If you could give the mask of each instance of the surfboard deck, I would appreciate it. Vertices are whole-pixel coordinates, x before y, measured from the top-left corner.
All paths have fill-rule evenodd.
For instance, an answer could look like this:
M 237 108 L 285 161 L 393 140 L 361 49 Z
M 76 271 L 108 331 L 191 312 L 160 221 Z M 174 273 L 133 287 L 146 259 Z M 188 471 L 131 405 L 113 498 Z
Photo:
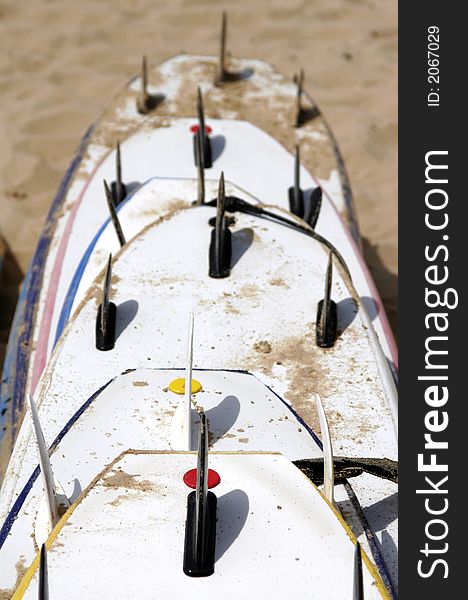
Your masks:
M 189 118 L 184 127 L 195 124 L 195 104 L 197 85 L 203 90 L 208 121 L 216 119 L 240 119 L 275 139 L 277 146 L 291 153 L 300 142 L 304 185 L 310 189 L 320 184 L 324 191 L 325 203 L 337 210 L 349 228 L 347 245 L 351 245 L 359 265 L 353 272 L 363 280 L 361 290 L 375 316 L 374 324 L 387 357 L 394 365 L 397 361 L 393 338 L 378 294 L 358 250 L 359 240 L 349 184 L 340 153 L 332 133 L 315 103 L 309 97 L 306 107 L 312 117 L 299 128 L 295 127 L 296 85 L 265 62 L 254 60 L 233 60 L 233 70 L 246 74 L 242 80 L 220 87 L 215 86 L 216 58 L 181 55 L 165 62 L 149 71 L 149 89 L 151 95 L 162 100 L 150 114 L 141 115 L 135 105 L 141 78 L 133 79 L 85 136 L 54 200 L 20 297 L 3 373 L 1 404 L 6 410 L 3 423 L 11 432 L 8 446 L 11 450 L 24 410 L 24 396 L 35 388 L 54 343 L 58 316 L 72 277 L 84 250 L 104 220 L 106 211 L 102 190 L 102 178 L 115 179 L 115 142 L 128 140 L 128 162 L 122 166 L 128 183 L 141 183 L 154 175 L 194 177 L 191 132 L 185 129 L 185 143 L 177 132 L 168 133 L 173 119 Z M 244 172 L 240 183 L 236 178 L 240 173 L 235 172 L 232 179 L 255 193 L 255 186 L 263 191 L 260 201 L 287 207 L 287 189 L 293 179 L 293 157 L 289 159 L 289 173 L 275 179 L 275 157 L 264 154 L 255 142 L 250 146 L 252 131 L 225 134 L 222 129 L 212 133 L 213 143 L 221 152 L 210 174 L 215 180 L 219 174 L 224 151 L 228 164 L 233 165 L 230 149 L 237 148 L 237 163 Z M 262 169 L 255 166 L 262 157 L 267 161 Z M 132 159 L 132 146 L 139 152 L 137 160 Z M 181 161 L 180 150 L 185 150 L 187 160 Z M 252 150 L 251 160 L 245 153 Z
M 213 84 L 216 62 L 213 58 L 181 56 L 168 60 L 151 71 L 148 92 L 158 100 L 153 111 L 142 116 L 135 106 L 141 81 L 133 79 L 86 136 L 52 207 L 20 298 L 5 366 L 1 392 L 15 448 L 0 495 L 1 555 L 9 566 L 1 585 L 13 589 L 18 553 L 34 560 L 34 530 L 43 531 L 44 504 L 38 472 L 36 450 L 29 418 L 21 425 L 26 394 L 32 393 L 39 408 L 45 436 L 55 451 L 54 467 L 64 481 L 67 497 L 74 480 L 83 490 L 114 455 L 115 445 L 102 437 L 97 452 L 61 462 L 58 450 L 66 433 L 83 451 L 97 422 L 86 420 L 83 407 L 105 405 L 94 400 L 119 386 L 115 377 L 137 369 L 136 389 L 151 380 L 151 393 L 162 393 L 154 374 L 182 368 L 186 349 L 182 341 L 189 312 L 196 316 L 195 369 L 226 374 L 218 402 L 209 401 L 208 412 L 221 404 L 229 425 L 211 425 L 211 441 L 216 450 L 280 451 L 290 460 L 320 456 L 322 449 L 313 395 L 320 392 L 330 423 L 330 433 L 340 456 L 396 459 L 396 394 L 393 374 L 387 363 L 396 364 L 393 341 L 380 300 L 362 259 L 347 178 L 334 139 L 315 104 L 308 98 L 306 121 L 295 128 L 296 86 L 261 61 L 238 61 L 234 64 L 242 78 L 221 88 Z M 338 506 L 376 564 L 387 587 L 393 592 L 397 566 L 396 484 L 364 474 L 336 488 Z M 196 80 L 204 94 L 213 165 L 205 170 L 206 201 L 216 198 L 219 176 L 226 175 L 226 194 L 274 215 L 267 220 L 235 210 L 229 219 L 232 241 L 229 278 L 208 278 L 211 234 L 217 209 L 196 202 L 200 187 L 193 151 Z M 308 196 L 320 185 L 324 194 L 315 232 L 299 232 L 301 221 L 289 213 L 288 187 L 292 185 L 295 164 L 292 150 L 301 143 L 300 182 Z M 111 353 L 96 350 L 96 322 L 107 260 L 111 252 L 113 273 L 111 299 L 116 305 L 116 340 Z M 331 247 L 334 267 L 331 292 L 338 309 L 338 339 L 331 349 L 316 348 L 316 307 L 323 297 Z M 108 214 L 102 182 L 115 180 L 118 140 L 127 198 L 115 209 L 125 238 L 123 248 Z M 165 433 L 157 443 L 142 445 L 148 449 L 167 449 L 169 424 L 175 419 L 175 404 L 168 404 L 154 418 Z M 259 396 L 258 414 L 243 400 L 237 416 L 233 398 Z M 151 428 L 150 414 L 133 415 L 134 421 L 143 424 L 142 444 Z M 248 391 L 235 395 L 236 375 L 249 377 Z M 121 397 L 123 412 L 134 391 L 127 387 Z M 130 427 L 118 444 L 131 449 Z M 269 388 L 273 396 L 255 390 L 254 380 Z M 118 413 L 115 430 L 129 422 Z M 281 412 L 266 418 L 273 404 Z M 376 516 L 375 505 L 384 507 Z M 288 227 L 279 219 L 290 219 Z M 389 535 L 393 544 L 383 543 Z

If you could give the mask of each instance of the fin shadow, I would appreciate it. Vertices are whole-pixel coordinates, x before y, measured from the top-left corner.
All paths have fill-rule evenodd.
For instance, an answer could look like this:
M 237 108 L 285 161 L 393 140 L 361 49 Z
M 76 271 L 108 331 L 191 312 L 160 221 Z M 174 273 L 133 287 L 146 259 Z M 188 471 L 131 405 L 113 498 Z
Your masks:
M 398 291 L 398 276 L 387 268 L 380 256 L 378 246 L 372 244 L 367 238 L 362 238 L 363 252 L 366 262 L 371 272 L 380 295 L 391 327 L 396 340 L 398 340 L 398 313 L 397 309 Z
M 321 113 L 318 107 L 314 105 L 310 107 L 305 108 L 301 108 L 298 115 L 297 114 L 297 118 L 296 127 L 300 127 L 317 118 L 321 115 Z
M 370 297 L 366 296 L 362 296 L 360 299 L 369 316 L 372 322 L 375 320 L 379 313 L 379 310 L 377 305 L 374 299 Z
M 238 537 L 246 522 L 249 512 L 249 499 L 246 493 L 239 489 L 235 489 L 222 496 L 217 498 L 217 513 L 215 561 L 218 561 L 232 545 Z
M 146 102 L 146 107 L 148 111 L 151 111 L 155 109 L 166 100 L 166 95 L 162 93 L 156 93 L 154 94 L 148 94 L 147 103 Z
M 224 74 L 222 79 L 215 79 L 215 86 L 219 87 L 226 83 L 239 81 L 246 80 L 252 77 L 255 71 L 251 68 L 246 67 L 242 70 L 238 72 L 226 70 Z
M 365 532 L 358 514 L 356 516 L 356 510 L 351 499 L 347 498 L 342 500 L 337 501 L 336 504 L 338 511 L 344 518 L 352 530 L 352 531 L 356 538 Z
M 244 228 L 239 230 L 232 233 L 231 240 L 232 245 L 231 264 L 231 270 L 236 265 L 248 249 L 249 249 L 253 242 L 254 234 L 253 230 L 249 228 Z
M 129 197 L 128 196 L 132 194 L 142 185 L 141 182 L 135 181 L 130 181 L 132 182 L 125 183 L 126 189 L 126 196 L 124 200 Z
M 398 492 L 396 492 L 391 495 L 381 500 L 366 508 L 366 518 L 374 531 L 383 531 L 387 526 L 398 518 Z
M 138 311 L 139 303 L 135 300 L 126 300 L 118 305 L 117 309 L 115 339 L 117 340 L 134 319 Z
M 206 411 L 206 415 L 209 425 L 209 443 L 211 447 L 228 432 L 236 422 L 240 412 L 240 401 L 235 395 L 228 395 L 218 405 Z
M 398 549 L 395 542 L 387 531 L 383 530 L 381 534 L 381 539 L 380 543 L 377 539 L 377 542 L 380 548 L 382 555 L 386 557 L 394 557 L 395 563 L 398 564 Z M 391 564 L 386 566 L 390 569 Z M 395 575 L 392 579 L 396 579 L 396 573 Z
M 344 299 L 337 302 L 337 323 L 338 335 L 341 335 L 353 322 L 358 312 L 357 306 L 352 298 L 349 297 Z
M 337 318 L 338 324 L 337 324 L 339 335 L 341 335 L 354 321 L 358 312 L 356 305 L 352 298 L 349 297 L 342 300 L 337 303 Z M 378 315 L 378 307 L 373 298 L 366 296 L 360 297 L 360 299 L 372 322 L 373 322 Z
M 81 495 L 82 491 L 82 487 L 78 479 L 75 478 L 73 482 L 73 488 L 72 492 L 70 496 L 68 496 L 68 499 L 71 504 L 76 501 L 77 498 Z
M 212 157 L 212 163 L 214 163 L 222 154 L 225 148 L 226 144 L 226 139 L 224 135 L 218 135 L 211 136 L 210 138 Z

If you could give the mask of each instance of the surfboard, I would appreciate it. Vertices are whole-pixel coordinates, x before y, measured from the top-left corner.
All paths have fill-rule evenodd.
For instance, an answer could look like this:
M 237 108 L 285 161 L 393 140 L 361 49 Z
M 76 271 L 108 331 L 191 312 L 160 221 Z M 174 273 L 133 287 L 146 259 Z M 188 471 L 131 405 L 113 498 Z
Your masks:
M 227 67 L 215 58 L 182 55 L 168 60 L 129 83 L 86 136 L 55 200 L 22 291 L 4 369 L 1 394 L 15 446 L 0 492 L 0 588 L 17 598 L 36 594 L 47 573 L 58 595 L 73 568 L 82 592 L 102 590 L 111 575 L 87 574 L 75 529 L 62 526 L 78 517 L 97 561 L 112 553 L 112 581 L 119 590 L 126 545 L 124 534 L 117 544 L 113 522 L 125 522 L 145 548 L 145 510 L 154 505 L 154 556 L 163 571 L 149 574 L 144 559 L 135 559 L 144 584 L 125 581 L 137 595 L 150 598 L 154 587 L 165 597 L 182 597 L 229 588 L 236 596 L 249 586 L 260 565 L 271 564 L 271 572 L 259 581 L 259 594 L 284 597 L 287 573 L 296 571 L 294 591 L 301 598 L 314 582 L 323 597 L 349 597 L 356 582 L 356 538 L 363 547 L 365 597 L 394 596 L 397 570 L 396 355 L 385 314 L 359 250 L 359 237 L 347 178 L 336 143 L 317 106 L 304 92 L 302 76 L 290 82 L 261 60 L 235 60 Z M 182 477 L 197 457 L 209 460 L 199 441 L 204 420 L 213 463 L 221 472 L 221 497 L 238 498 L 212 514 L 226 527 L 204 532 L 213 540 L 200 561 L 187 550 L 195 525 L 182 524 L 188 494 Z M 246 496 L 256 507 L 236 536 L 226 534 Z M 132 474 L 125 489 L 111 496 L 106 482 L 122 472 Z M 309 570 L 311 562 L 332 567 L 336 545 L 340 576 L 332 585 L 328 567 Z M 292 556 L 280 542 L 286 531 L 297 538 L 301 551 Z M 206 491 L 189 505 L 197 514 L 215 502 Z M 208 553 L 213 573 L 193 576 Z M 272 551 L 260 541 L 281 523 L 271 539 Z M 31 396 L 31 413 L 23 420 L 27 396 Z M 133 500 L 139 520 L 130 525 Z M 91 541 L 101 531 L 102 545 Z M 165 554 L 163 538 L 174 552 Z
M 85 136 L 54 200 L 20 297 L 3 373 L 1 404 L 5 409 L 5 424 L 11 432 L 10 450 L 13 445 L 24 411 L 26 394 L 34 391 L 56 340 L 59 318 L 74 274 L 85 250 L 108 214 L 101 180 L 115 181 L 116 175 L 116 142 L 122 143 L 122 173 L 129 191 L 154 176 L 195 177 L 196 169 L 193 158 L 192 127 L 197 125 L 196 112 L 197 84 L 203 92 L 214 160 L 206 175 L 216 180 L 223 169 L 226 177 L 256 196 L 262 202 L 289 209 L 288 190 L 294 179 L 294 147 L 300 145 L 300 183 L 308 195 L 319 183 L 323 191 L 322 206 L 316 226 L 317 233 L 324 230 L 347 259 L 356 286 L 370 313 L 384 353 L 392 366 L 397 364 L 396 349 L 380 298 L 359 251 L 359 238 L 349 185 L 342 159 L 332 134 L 315 103 L 302 90 L 301 103 L 305 121 L 300 127 L 295 127 L 298 113 L 298 85 L 279 74 L 268 64 L 256 60 L 236 60 L 232 68 L 244 76 L 224 86 L 215 85 L 217 61 L 214 57 L 196 57 L 183 55 L 169 60 L 131 82 Z M 160 102 L 144 115 L 138 111 L 139 90 L 144 79 L 149 79 L 146 94 Z M 333 222 L 338 215 L 345 221 L 346 227 L 325 227 L 330 217 Z

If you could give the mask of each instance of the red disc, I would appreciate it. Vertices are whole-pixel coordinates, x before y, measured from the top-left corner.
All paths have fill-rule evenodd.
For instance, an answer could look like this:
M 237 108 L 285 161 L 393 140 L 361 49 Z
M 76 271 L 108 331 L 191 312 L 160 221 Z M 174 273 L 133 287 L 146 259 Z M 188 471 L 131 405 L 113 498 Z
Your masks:
M 195 134 L 198 130 L 199 129 L 199 125 L 197 124 L 190 126 L 190 131 Z M 212 130 L 211 126 L 205 125 L 205 131 L 207 135 L 211 134 Z
M 189 487 L 193 489 L 196 489 L 197 469 L 191 469 L 184 474 L 183 479 L 184 483 Z M 215 487 L 220 483 L 221 479 L 218 473 L 212 469 L 208 469 L 208 488 L 211 489 Z

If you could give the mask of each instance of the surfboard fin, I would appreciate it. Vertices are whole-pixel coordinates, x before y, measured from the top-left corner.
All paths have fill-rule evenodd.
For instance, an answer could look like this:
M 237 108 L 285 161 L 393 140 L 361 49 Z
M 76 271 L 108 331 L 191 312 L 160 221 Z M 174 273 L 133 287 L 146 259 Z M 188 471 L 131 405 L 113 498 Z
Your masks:
M 196 490 L 189 494 L 187 500 L 187 514 L 185 536 L 183 569 L 186 575 L 193 577 L 199 577 L 208 576 L 214 573 L 216 534 L 216 521 L 217 499 L 216 495 L 208 489 L 208 424 L 205 413 L 201 412 L 200 417 L 200 423 L 198 449 Z
M 46 547 L 43 543 L 40 551 L 39 574 L 39 581 L 38 596 L 38 600 L 49 600 L 48 570 L 47 561 L 47 556 Z
M 302 124 L 302 98 L 304 78 L 304 71 L 305 70 L 301 69 L 298 75 L 293 78 L 297 86 L 296 95 L 296 121 L 295 126 L 299 128 Z
M 217 201 L 217 209 L 215 225 L 211 233 L 211 239 L 209 251 L 209 276 L 213 278 L 221 278 L 228 277 L 230 273 L 230 269 L 232 249 L 231 233 L 227 225 L 225 215 L 225 191 L 224 174 L 222 171 L 219 182 Z
M 117 206 L 123 201 L 127 194 L 126 186 L 122 181 L 121 156 L 120 142 L 117 142 L 116 147 L 116 180 L 111 182 L 111 193 L 113 200 L 115 206 Z
M 225 10 L 222 13 L 221 27 L 219 61 L 218 68 L 218 72 L 217 77 L 215 83 L 221 83 L 225 81 L 227 72 L 226 63 L 226 51 L 227 29 L 227 14 Z
M 113 198 L 107 182 L 103 180 L 106 198 L 111 219 L 119 241 L 120 245 L 121 246 L 125 245 L 126 241 L 121 226 L 116 210 Z
M 178 450 L 191 451 L 191 426 L 192 422 L 191 418 L 192 406 L 192 380 L 193 348 L 194 315 L 190 312 L 189 321 L 185 378 L 185 390 L 184 395 L 180 400 L 172 419 L 170 431 L 170 445 L 173 450 Z
M 198 127 L 197 132 L 200 133 L 201 140 L 201 145 L 203 152 L 201 153 L 202 159 L 202 164 L 204 169 L 212 167 L 212 152 L 211 143 L 206 131 L 204 112 L 204 104 L 201 89 L 198 85 L 197 90 L 197 101 L 196 103 L 197 107 Z M 193 137 L 194 159 L 197 167 L 199 164 L 199 158 L 200 154 L 198 148 L 199 143 L 197 140 L 196 132 Z
M 317 106 L 313 105 L 306 107 L 303 105 L 304 85 L 305 74 L 303 69 L 300 69 L 299 75 L 295 75 L 293 79 L 297 86 L 296 103 L 296 113 L 295 126 L 297 129 L 309 121 L 317 117 L 320 113 Z
M 334 471 L 333 452 L 330 433 L 327 419 L 321 399 L 319 395 L 315 393 L 315 398 L 321 431 L 323 448 L 323 477 L 324 481 L 323 486 L 323 492 L 325 496 L 331 504 L 334 504 Z
M 323 300 L 319 301 L 317 309 L 316 330 L 316 345 L 323 348 L 328 348 L 333 346 L 337 338 L 337 308 L 336 304 L 331 298 L 333 267 L 333 262 L 332 253 L 330 250 L 325 280 L 325 287 Z
M 102 301 L 98 308 L 96 323 L 96 349 L 103 351 L 107 351 L 113 349 L 115 344 L 116 316 L 117 311 L 115 303 L 110 302 L 110 290 L 112 278 L 112 253 L 109 257 L 103 286 Z
M 304 195 L 302 190 L 300 187 L 300 150 L 297 144 L 295 153 L 294 176 L 294 185 L 288 189 L 290 212 L 303 219 L 304 213 Z
M 227 53 L 226 49 L 227 45 L 227 12 L 223 10 L 222 14 L 220 40 L 220 46 L 218 68 L 214 83 L 216 87 L 224 84 L 222 83 L 237 81 L 250 75 L 251 70 L 247 69 L 243 72 L 236 72 L 228 70 L 227 61 Z
M 142 59 L 141 78 L 140 77 L 141 85 L 139 95 L 136 101 L 137 109 L 140 114 L 146 114 L 150 112 L 150 96 L 147 90 L 147 82 L 148 78 L 147 73 L 147 60 L 145 54 Z
M 364 600 L 363 582 L 362 561 L 361 546 L 357 540 L 355 545 L 354 562 L 354 566 L 353 589 L 353 600 Z
M 66 496 L 59 495 L 56 490 L 56 486 L 50 460 L 49 454 L 41 427 L 37 409 L 31 395 L 29 397 L 29 402 L 34 432 L 38 449 L 39 463 L 43 481 L 43 485 L 46 497 L 50 524 L 50 530 L 52 530 L 65 510 L 70 504 Z
M 314 230 L 319 216 L 322 202 L 322 188 L 318 185 L 312 192 L 308 201 L 303 218 L 309 225 Z
M 197 204 L 201 205 L 205 203 L 205 176 L 203 164 L 203 152 L 202 137 L 198 128 L 195 134 L 195 149 L 196 157 L 195 161 L 197 168 Z

